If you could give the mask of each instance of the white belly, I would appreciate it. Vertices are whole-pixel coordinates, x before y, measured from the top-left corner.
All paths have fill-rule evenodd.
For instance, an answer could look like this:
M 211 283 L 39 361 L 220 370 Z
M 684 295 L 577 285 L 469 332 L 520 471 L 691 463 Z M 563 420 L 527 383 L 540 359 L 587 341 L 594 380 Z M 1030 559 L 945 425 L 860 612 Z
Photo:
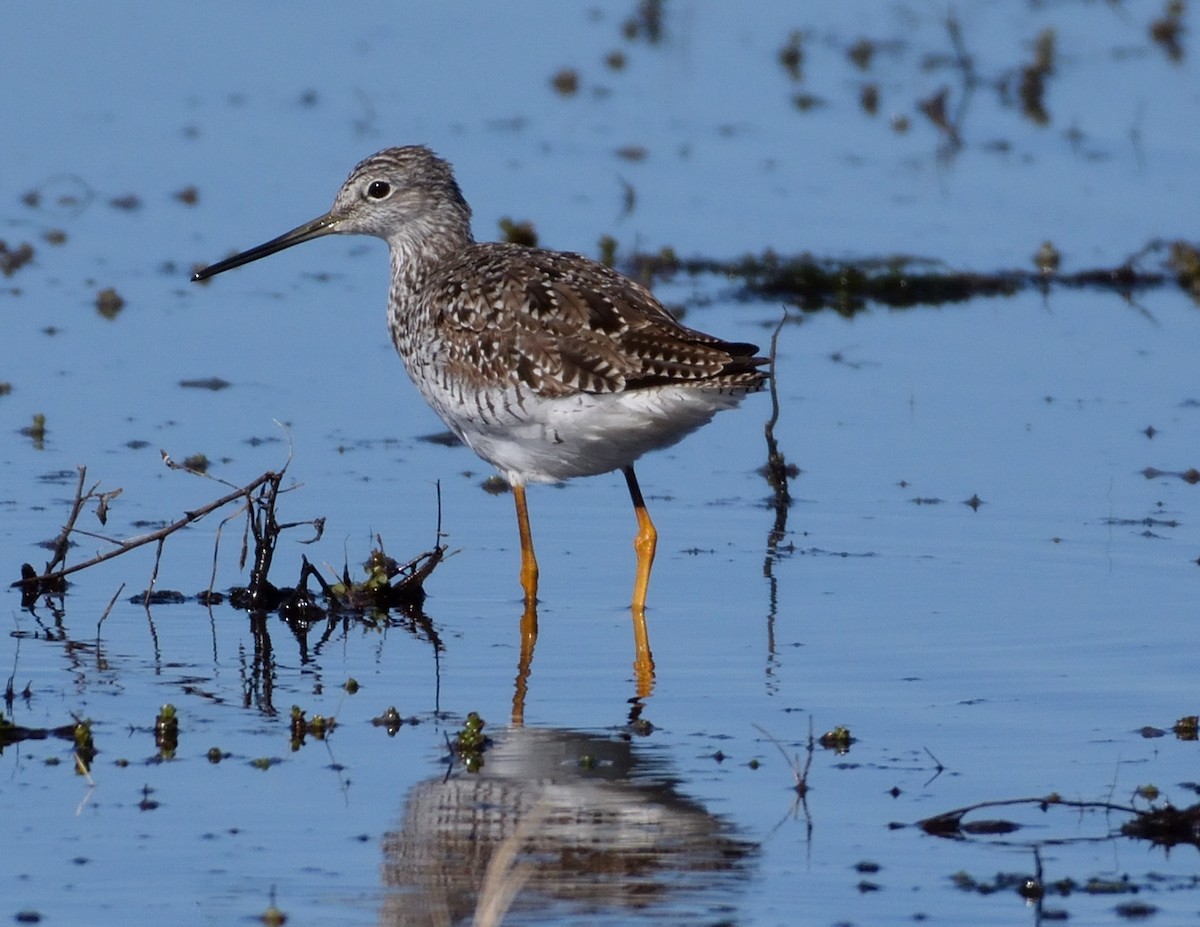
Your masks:
M 648 451 L 668 447 L 712 419 L 716 412 L 736 406 L 745 390 L 720 390 L 672 385 L 605 394 L 582 393 L 547 400 L 516 389 L 476 397 L 474 402 L 452 401 L 452 397 L 426 394 L 426 398 L 447 424 L 469 447 L 503 473 L 511 483 L 552 482 L 605 473 L 631 464 Z

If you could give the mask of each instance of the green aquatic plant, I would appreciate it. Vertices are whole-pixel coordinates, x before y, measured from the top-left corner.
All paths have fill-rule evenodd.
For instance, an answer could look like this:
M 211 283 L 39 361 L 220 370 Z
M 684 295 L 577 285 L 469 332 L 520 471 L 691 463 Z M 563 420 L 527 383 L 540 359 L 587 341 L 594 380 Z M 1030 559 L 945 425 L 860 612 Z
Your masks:
M 484 765 L 483 755 L 486 748 L 490 745 L 491 741 L 483 732 L 486 723 L 477 712 L 472 711 L 466 717 L 463 728 L 456 734 L 453 743 L 454 752 L 458 755 L 469 772 L 478 772 Z
M 170 759 L 174 758 L 178 745 L 178 719 L 175 706 L 170 703 L 163 705 L 156 719 L 154 729 L 156 746 L 159 750 L 161 758 Z

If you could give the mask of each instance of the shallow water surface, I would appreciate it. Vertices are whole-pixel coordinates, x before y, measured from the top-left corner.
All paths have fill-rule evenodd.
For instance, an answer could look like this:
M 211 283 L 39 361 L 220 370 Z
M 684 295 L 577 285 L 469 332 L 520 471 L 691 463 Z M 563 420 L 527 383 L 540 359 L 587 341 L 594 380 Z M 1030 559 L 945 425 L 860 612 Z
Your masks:
M 1122 4 L 980 2 L 957 4 L 957 41 L 942 9 L 851 3 L 820 11 L 685 3 L 652 4 L 360 7 L 355 18 L 309 3 L 279 11 L 213 3 L 185 32 L 157 5 L 111 14 L 69 3 L 55 17 L 8 9 L 0 51 L 28 88 L 0 99 L 10 152 L 0 186 L 0 240 L 36 253 L 1 280 L 0 562 L 15 581 L 22 563 L 44 564 L 86 466 L 85 488 L 114 492 L 104 524 L 88 505 L 68 563 L 170 522 L 286 463 L 281 521 L 326 520 L 283 533 L 271 578 L 294 583 L 304 555 L 329 576 L 359 572 L 376 538 L 400 562 L 445 542 L 422 611 L 346 615 L 306 625 L 204 603 L 197 593 L 243 584 L 242 518 L 220 510 L 155 544 L 75 574 L 67 593 L 24 606 L 12 588 L 0 662 L 12 679 L 0 735 L 0 819 L 13 850 L 0 878 L 0 916 L 52 923 L 225 923 L 286 915 L 290 924 L 542 923 L 836 924 L 1180 921 L 1197 910 L 1194 854 L 1119 834 L 1134 812 L 1197 800 L 1194 682 L 1200 314 L 1175 278 L 1138 288 L 1044 286 L 946 304 L 811 311 L 745 295 L 736 276 L 676 273 L 654 287 L 694 327 L 767 346 L 778 323 L 775 438 L 797 472 L 782 516 L 762 472 L 771 397 L 761 394 L 637 469 L 661 538 L 647 608 L 655 678 L 638 678 L 630 616 L 634 520 L 619 473 L 529 492 L 541 573 L 540 632 L 531 664 L 523 661 L 512 494 L 484 489 L 489 469 L 463 448 L 428 440 L 445 429 L 407 382 L 385 332 L 386 248 L 372 239 L 315 242 L 195 287 L 189 271 L 321 214 L 354 161 L 385 145 L 427 142 L 455 163 L 481 237 L 495 237 L 501 217 L 533 221 L 543 245 L 597 254 L 601 235 L 614 237 L 620 262 L 638 250 L 728 260 L 765 250 L 827 259 L 919 257 L 978 274 L 1028 271 L 1043 240 L 1054 242 L 1065 273 L 1130 266 L 1159 272 L 1167 241 L 1195 235 L 1192 183 L 1198 105 L 1185 11 L 1182 56 L 1173 60 L 1162 10 Z M 1047 29 L 1056 47 L 1040 123 L 1020 100 Z M 491 744 L 466 759 L 451 748 L 476 711 Z M 944 837 L 916 823 L 979 803 L 1019 800 L 970 812 Z M 163 466 L 161 450 L 177 461 L 203 453 L 217 482 Z M 75 724 L 87 719 L 96 753 L 85 774 L 76 764 Z M 112 286 L 125 303 L 114 315 L 96 311 L 97 293 Z M 177 712 L 177 743 L 155 731 L 164 704 Z M 150 581 L 183 601 L 144 605 Z M 953 127 L 930 118 L 943 86 Z M 781 61 L 799 31 L 799 77 Z M 573 96 L 553 89 L 563 69 L 577 72 Z M 1120 808 L 1037 805 L 1047 796 Z M 808 745 L 841 727 L 850 741 Z

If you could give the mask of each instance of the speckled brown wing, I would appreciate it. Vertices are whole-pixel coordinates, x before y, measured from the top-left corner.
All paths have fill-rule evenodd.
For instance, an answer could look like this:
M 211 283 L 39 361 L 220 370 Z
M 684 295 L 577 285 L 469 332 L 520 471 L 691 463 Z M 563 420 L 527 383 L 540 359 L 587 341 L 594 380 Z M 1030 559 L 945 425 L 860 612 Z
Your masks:
M 576 392 L 612 393 L 670 384 L 691 385 L 697 388 L 756 390 L 764 384 L 767 375 L 759 368 L 767 362 L 752 344 L 728 342 L 680 325 L 648 290 L 605 266 L 577 254 L 493 243 L 472 246 L 460 260 L 442 268 L 436 287 L 449 295 L 434 326 L 471 334 L 446 345 L 457 372 L 495 383 L 515 379 L 547 399 Z

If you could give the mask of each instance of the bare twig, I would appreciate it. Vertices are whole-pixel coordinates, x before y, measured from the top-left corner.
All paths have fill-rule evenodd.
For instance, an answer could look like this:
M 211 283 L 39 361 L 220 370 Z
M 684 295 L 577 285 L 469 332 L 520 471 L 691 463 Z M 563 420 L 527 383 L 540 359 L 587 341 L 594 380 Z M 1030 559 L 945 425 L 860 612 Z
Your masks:
M 753 726 L 774 745 L 784 758 L 791 770 L 795 780 L 794 789 L 800 797 L 804 798 L 809 790 L 808 777 L 815 750 L 815 742 L 811 716 L 809 722 L 809 735 L 807 745 L 807 759 L 802 769 L 799 760 L 799 756 L 789 756 L 779 740 L 762 726 L 756 723 Z
M 150 580 L 145 591 L 143 603 L 147 609 L 150 604 L 160 565 L 166 537 L 164 536 L 159 538 L 157 543 L 154 563 Z
M 790 757 L 781 743 L 761 725 L 754 724 L 755 728 L 776 746 L 793 773 L 795 797 L 791 809 L 772 830 L 772 833 L 786 821 L 788 816 L 796 818 L 799 810 L 803 809 L 806 829 L 806 841 L 810 849 L 814 825 L 811 813 L 807 804 L 807 794 L 809 790 L 808 777 L 812 765 L 816 742 L 814 737 L 812 716 L 809 717 L 809 731 L 806 749 L 807 757 L 802 769 L 798 755 Z
M 1026 805 L 1035 805 L 1044 809 L 1051 806 L 1059 806 L 1083 810 L 1092 810 L 1117 811 L 1137 816 L 1141 813 L 1136 808 L 1105 801 L 1090 801 L 1066 799 L 1056 795 L 1042 797 L 1032 797 L 983 801 L 955 809 L 918 821 L 917 824 L 928 833 L 941 836 L 958 836 L 961 832 L 963 817 L 972 812 L 987 808 Z
M 99 484 L 94 485 L 86 494 L 82 491 L 87 472 L 85 466 L 78 466 L 78 478 L 73 506 L 68 518 L 59 535 L 51 545 L 52 558 L 47 565 L 46 570 L 47 575 L 57 565 L 64 562 L 69 546 L 69 539 L 75 524 L 85 504 L 92 496 Z
M 21 639 L 21 635 L 14 634 L 15 643 L 13 659 L 13 670 L 7 680 L 5 691 L 5 704 L 6 712 L 11 716 L 13 712 L 13 707 L 15 699 L 15 676 L 18 664 Z
M 226 517 L 219 523 L 215 534 L 210 582 L 207 591 L 211 597 L 216 584 L 219 550 L 223 529 L 233 519 L 244 513 L 246 506 L 242 506 Z M 245 541 L 243 537 L 242 555 L 240 561 L 244 566 L 245 554 Z
M 283 472 L 267 471 L 244 486 L 237 487 L 229 493 L 194 510 L 186 511 L 181 518 L 146 534 L 122 540 L 110 540 L 114 548 L 74 565 L 58 567 L 64 563 L 69 539 L 73 533 L 84 533 L 75 528 L 75 523 L 85 503 L 95 497 L 95 485 L 85 493 L 82 489 L 87 468 L 79 467 L 80 476 L 72 509 L 66 524 L 53 546 L 53 557 L 41 574 L 31 569 L 22 569 L 23 578 L 10 584 L 11 589 L 19 587 L 27 592 L 48 587 L 52 588 L 70 574 L 92 567 L 150 543 L 161 543 L 166 537 L 199 520 L 214 511 L 238 499 L 250 500 L 253 492 L 263 486 L 280 480 Z M 175 464 L 163 453 L 164 462 L 173 469 L 187 469 Z
M 104 622 L 108 617 L 116 602 L 125 587 L 123 582 L 114 594 L 98 621 L 97 626 L 97 652 L 99 655 L 99 641 L 101 628 Z

